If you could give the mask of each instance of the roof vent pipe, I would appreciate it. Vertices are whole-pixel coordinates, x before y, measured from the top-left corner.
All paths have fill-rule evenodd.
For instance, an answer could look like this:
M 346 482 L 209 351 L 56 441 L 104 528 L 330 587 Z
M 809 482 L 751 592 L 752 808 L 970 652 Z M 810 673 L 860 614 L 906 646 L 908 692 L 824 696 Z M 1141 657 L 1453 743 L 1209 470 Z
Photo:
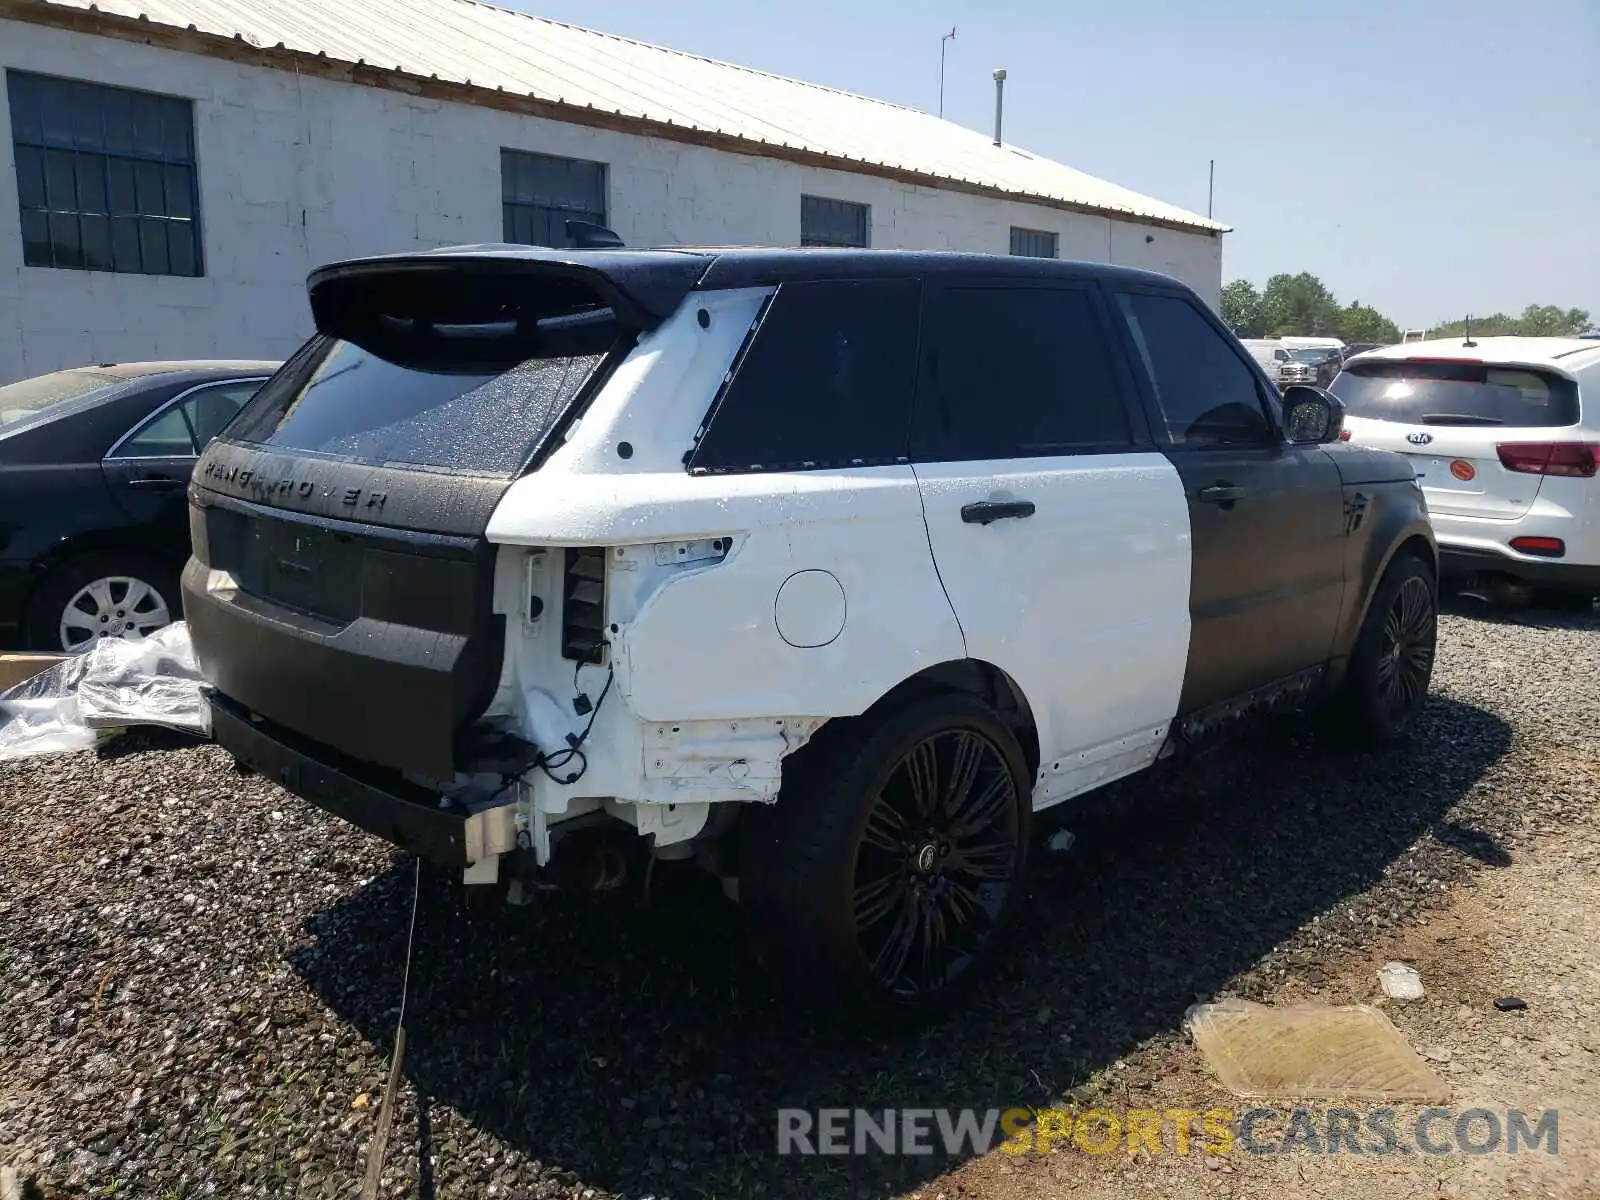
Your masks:
M 993 71 L 993 77 L 995 84 L 995 102 L 994 145 L 998 147 L 1002 144 L 1003 90 L 1007 75 L 1005 69 L 1001 68 Z

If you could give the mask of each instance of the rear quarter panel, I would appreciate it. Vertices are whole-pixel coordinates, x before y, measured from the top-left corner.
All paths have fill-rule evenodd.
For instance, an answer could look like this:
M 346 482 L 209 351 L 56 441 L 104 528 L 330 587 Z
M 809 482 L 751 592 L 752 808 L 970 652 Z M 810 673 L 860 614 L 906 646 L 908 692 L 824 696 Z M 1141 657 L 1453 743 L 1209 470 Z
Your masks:
M 766 294 L 760 288 L 702 293 L 638 345 L 601 391 L 571 436 L 537 471 L 511 484 L 487 525 L 488 540 L 509 547 L 606 546 L 617 578 L 611 638 L 619 690 L 636 716 L 648 721 L 755 717 L 855 715 L 920 669 L 965 656 L 962 636 L 935 569 L 915 473 L 908 465 L 696 476 L 685 471 L 684 455 Z M 656 544 L 728 538 L 732 550 L 717 566 L 655 573 Z

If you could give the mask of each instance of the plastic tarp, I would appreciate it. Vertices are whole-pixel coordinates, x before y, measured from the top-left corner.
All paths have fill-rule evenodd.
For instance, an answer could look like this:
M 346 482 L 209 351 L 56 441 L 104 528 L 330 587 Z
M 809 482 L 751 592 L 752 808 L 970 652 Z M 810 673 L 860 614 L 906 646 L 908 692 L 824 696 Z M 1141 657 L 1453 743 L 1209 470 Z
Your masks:
M 110 734 L 132 726 L 158 726 L 208 737 L 209 711 L 202 693 L 203 685 L 185 622 L 176 622 L 141 640 L 103 639 L 85 653 L 66 660 L 0 694 L 0 761 L 37 755 L 89 749 Z

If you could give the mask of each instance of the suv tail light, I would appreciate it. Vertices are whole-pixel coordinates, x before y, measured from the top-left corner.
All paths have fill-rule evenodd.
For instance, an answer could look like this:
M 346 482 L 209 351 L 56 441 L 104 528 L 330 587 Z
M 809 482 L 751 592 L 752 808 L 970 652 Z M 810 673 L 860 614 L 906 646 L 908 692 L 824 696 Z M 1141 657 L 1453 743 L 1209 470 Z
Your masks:
M 1510 443 L 1497 445 L 1496 450 L 1501 464 L 1508 470 L 1515 472 L 1557 476 L 1593 478 L 1600 469 L 1600 448 L 1577 442 L 1559 442 L 1555 443 Z
M 603 547 L 567 548 L 563 581 L 562 654 L 566 659 L 582 663 L 597 663 L 601 661 L 604 642 L 604 627 L 606 559 Z

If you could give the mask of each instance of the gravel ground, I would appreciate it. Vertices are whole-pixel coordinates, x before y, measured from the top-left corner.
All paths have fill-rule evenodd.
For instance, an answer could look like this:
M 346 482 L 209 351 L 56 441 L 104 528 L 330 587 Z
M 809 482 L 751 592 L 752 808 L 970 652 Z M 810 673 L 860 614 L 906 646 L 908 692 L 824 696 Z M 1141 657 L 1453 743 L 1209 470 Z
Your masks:
M 386 1163 L 385 1194 L 453 1197 L 884 1196 L 913 1189 L 951 1166 L 942 1160 L 780 1160 L 774 1152 L 777 1107 L 1007 1105 L 1092 1094 L 1123 1072 L 1156 1071 L 1180 1047 L 1179 1020 L 1198 995 L 1269 996 L 1289 978 L 1315 983 L 1382 933 L 1418 924 L 1452 884 L 1600 801 L 1594 778 L 1549 768 L 1552 747 L 1600 751 L 1600 619 L 1540 613 L 1498 618 L 1461 613 L 1443 620 L 1434 697 L 1415 743 L 1403 753 L 1348 757 L 1305 730 L 1284 731 L 1110 789 L 1072 816 L 1072 852 L 1038 858 L 1019 951 L 963 1015 L 923 1033 L 877 1042 L 812 1028 L 774 999 L 742 948 L 734 912 L 693 869 L 658 868 L 651 900 L 567 901 L 469 916 L 457 908 L 445 880 L 422 877 L 404 1085 Z M 105 752 L 0 767 L 0 1162 L 17 1168 L 34 1196 L 353 1196 L 379 1106 L 399 993 L 414 874 L 395 854 L 259 780 L 236 776 L 219 750 L 138 734 Z

